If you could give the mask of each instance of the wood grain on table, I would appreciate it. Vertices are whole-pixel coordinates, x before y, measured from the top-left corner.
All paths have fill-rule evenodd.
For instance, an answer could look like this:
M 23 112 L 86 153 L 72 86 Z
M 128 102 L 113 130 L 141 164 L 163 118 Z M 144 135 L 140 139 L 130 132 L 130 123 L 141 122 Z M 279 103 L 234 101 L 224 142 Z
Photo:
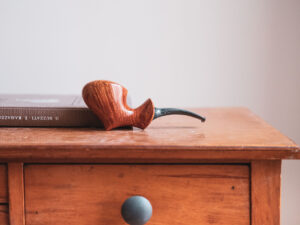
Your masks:
M 89 162 L 101 162 L 104 158 L 109 162 L 133 161 L 137 159 L 146 161 L 154 158 L 158 161 L 201 159 L 233 159 L 244 160 L 267 159 L 295 159 L 300 158 L 300 149 L 295 143 L 245 108 L 205 108 L 192 110 L 207 117 L 207 121 L 203 123 L 195 119 L 183 116 L 175 116 L 163 117 L 153 121 L 147 129 L 119 130 L 106 131 L 94 128 L 0 128 L 0 160 L 18 159 L 27 162 L 62 161 L 76 162 L 76 158 Z
M 273 160 L 271 161 L 255 161 L 251 163 L 251 199 L 252 212 L 251 210 L 252 218 L 252 224 L 255 225 L 269 224 L 274 225 L 280 225 L 280 204 L 281 182 L 281 160 Z
M 8 185 L 7 166 L 5 164 L 1 164 L 0 167 L 0 204 L 4 203 L 8 203 Z
M 9 199 L 9 213 L 10 225 L 25 225 L 24 203 L 24 188 L 25 188 L 24 184 L 23 163 L 9 163 L 8 166 L 8 177 Z

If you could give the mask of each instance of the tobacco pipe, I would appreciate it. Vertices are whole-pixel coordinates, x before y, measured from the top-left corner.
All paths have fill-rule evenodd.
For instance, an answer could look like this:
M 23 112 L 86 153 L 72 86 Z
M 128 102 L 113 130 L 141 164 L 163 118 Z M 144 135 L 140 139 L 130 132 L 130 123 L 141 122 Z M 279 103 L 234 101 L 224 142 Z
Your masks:
M 114 128 L 128 126 L 132 126 L 144 129 L 151 123 L 151 121 L 162 116 L 178 114 L 176 115 L 185 115 L 193 117 L 199 119 L 203 122 L 205 121 L 205 118 L 195 113 L 188 111 L 180 109 L 172 108 L 155 108 L 153 103 L 151 99 L 146 100 L 142 105 L 135 109 L 131 109 L 126 103 L 127 93 L 127 89 L 120 85 L 114 82 L 101 80 L 98 80 L 87 83 L 84 87 L 82 91 L 82 95 L 84 100 L 86 104 L 97 116 L 102 122 L 104 126 L 105 130 L 110 130 Z

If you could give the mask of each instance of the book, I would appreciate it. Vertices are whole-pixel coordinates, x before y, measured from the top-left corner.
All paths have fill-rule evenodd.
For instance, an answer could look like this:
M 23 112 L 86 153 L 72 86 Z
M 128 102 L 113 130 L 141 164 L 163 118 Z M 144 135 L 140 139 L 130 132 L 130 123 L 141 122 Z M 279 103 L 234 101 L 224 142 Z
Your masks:
M 81 96 L 67 95 L 6 95 L 0 94 L 0 126 L 17 127 L 103 127 L 102 123 L 92 111 L 85 104 Z

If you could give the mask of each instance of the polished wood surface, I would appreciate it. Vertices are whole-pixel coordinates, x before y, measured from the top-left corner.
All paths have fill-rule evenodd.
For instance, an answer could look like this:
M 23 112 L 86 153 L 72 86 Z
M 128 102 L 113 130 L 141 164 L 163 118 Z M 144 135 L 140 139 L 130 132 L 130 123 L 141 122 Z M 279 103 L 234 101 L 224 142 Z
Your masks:
M 51 128 L 0 128 L 0 161 L 8 161 L 17 160 L 27 162 L 194 162 L 198 160 L 244 160 L 267 159 L 300 159 L 300 149 L 295 143 L 245 108 L 206 108 L 204 109 L 193 109 L 197 113 L 206 115 L 207 120 L 204 124 L 192 118 L 181 116 L 175 116 L 163 117 L 153 121 L 146 130 L 135 129 L 131 130 L 114 130 L 109 132 L 99 129 Z
M 196 224 L 207 225 L 211 224 L 228 225 L 250 225 L 249 178 L 249 165 L 243 165 L 119 165 L 82 165 L 28 165 L 24 167 L 25 181 L 26 225 L 81 225 L 124 224 L 120 211 L 122 203 L 129 197 L 135 195 L 145 196 L 151 203 L 153 207 L 153 216 L 147 224 L 152 225 L 160 225 L 171 224 L 175 225 Z
M 245 108 L 205 108 L 192 110 L 207 117 L 206 123 L 182 116 L 172 116 L 159 118 L 151 123 L 146 130 L 134 129 L 105 131 L 100 129 L 40 128 L 0 128 L 0 201 L 0 224 L 7 224 L 7 208 L 9 204 L 10 225 L 24 225 L 26 220 L 26 225 L 56 225 L 125 224 L 120 215 L 120 207 L 124 200 L 133 195 L 143 195 L 149 199 L 154 207 L 154 214 L 148 225 L 183 224 L 201 224 L 278 225 L 280 220 L 280 173 L 281 159 L 300 159 L 300 149 L 295 143 Z M 5 198 L 8 184 L 9 203 Z M 24 202 L 26 209 L 24 214 Z
M 251 209 L 252 217 L 252 225 L 280 225 L 280 207 L 281 173 L 281 161 L 274 161 L 253 161 L 251 164 L 251 199 L 252 211 Z
M 2 164 L 1 166 L 0 164 L 0 204 L 5 203 L 9 202 L 8 201 L 8 191 L 7 184 L 8 186 L 7 175 L 7 166 Z
M 23 163 L 9 163 L 8 166 L 8 177 L 9 199 L 9 209 L 10 221 L 10 225 L 25 225 L 24 203 L 24 190 L 23 169 Z
M 98 117 L 102 122 L 106 130 L 110 130 L 114 128 L 125 126 L 134 126 L 139 128 L 144 129 L 150 124 L 153 119 L 154 115 L 154 106 L 150 98 L 139 107 L 135 109 L 131 109 L 127 104 L 127 90 L 122 86 L 114 82 L 109 81 L 97 80 L 89 83 L 85 85 L 82 91 L 82 95 L 84 100 L 87 105 Z
M 9 219 L 8 210 L 8 206 L 6 205 L 0 205 L 0 224 L 3 225 L 9 225 Z

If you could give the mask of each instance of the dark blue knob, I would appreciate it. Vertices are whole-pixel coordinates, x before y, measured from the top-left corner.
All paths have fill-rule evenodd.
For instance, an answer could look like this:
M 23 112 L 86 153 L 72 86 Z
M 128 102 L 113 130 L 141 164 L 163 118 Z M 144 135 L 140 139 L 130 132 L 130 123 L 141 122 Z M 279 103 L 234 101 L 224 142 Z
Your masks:
M 121 213 L 123 218 L 126 222 L 127 223 L 131 225 L 142 225 L 148 222 L 152 215 L 152 207 L 150 202 L 145 197 L 141 196 L 133 196 L 129 198 L 123 203 L 121 210 Z

